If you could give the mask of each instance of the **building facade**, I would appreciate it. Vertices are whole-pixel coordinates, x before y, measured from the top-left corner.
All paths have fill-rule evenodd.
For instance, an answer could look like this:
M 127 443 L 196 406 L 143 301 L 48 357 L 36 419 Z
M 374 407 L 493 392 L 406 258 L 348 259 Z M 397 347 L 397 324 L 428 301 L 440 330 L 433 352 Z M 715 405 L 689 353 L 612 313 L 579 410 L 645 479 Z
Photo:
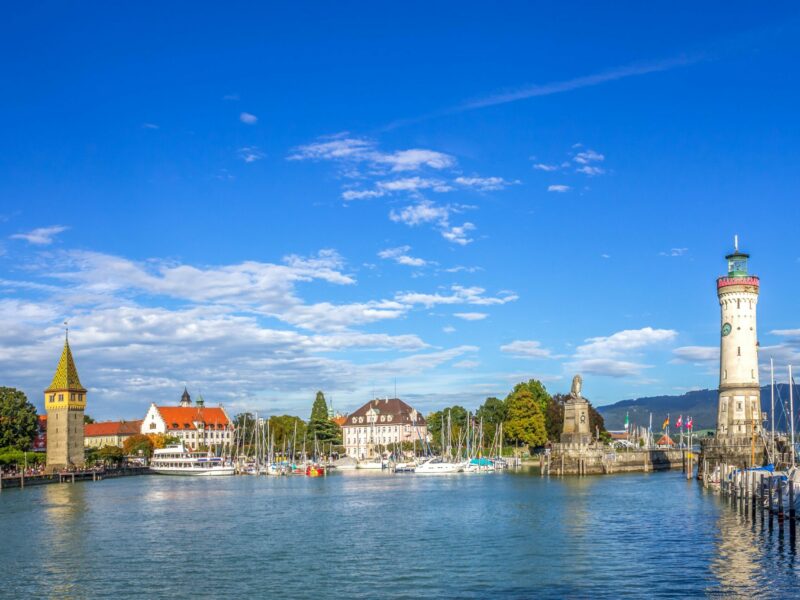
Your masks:
M 137 421 L 116 421 L 98 422 L 84 425 L 84 444 L 86 448 L 101 448 L 107 446 L 113 446 L 122 447 L 126 439 L 141 432 L 142 420 Z
M 759 278 L 748 273 L 748 255 L 739 251 L 737 239 L 734 253 L 727 255 L 728 275 L 717 279 L 717 292 L 721 309 L 720 334 L 720 364 L 717 438 L 731 440 L 739 438 L 743 443 L 761 432 L 762 424 L 759 378 L 756 314 L 760 285 Z
M 84 413 L 86 405 L 86 389 L 81 385 L 67 337 L 51 385 L 44 391 L 44 402 L 47 415 L 47 439 L 46 443 L 47 471 L 51 472 L 70 467 L 83 467 L 85 463 L 84 454 Z
M 202 399 L 193 404 L 186 388 L 178 406 L 158 406 L 153 402 L 141 424 L 140 433 L 145 434 L 164 434 L 177 437 L 190 449 L 207 448 L 214 450 L 221 450 L 232 444 L 234 427 L 223 407 L 206 407 Z
M 427 425 L 424 417 L 408 404 L 397 398 L 389 399 L 373 399 L 348 416 L 342 426 L 343 443 L 348 456 L 359 459 L 375 457 L 388 447 L 405 442 L 419 442 L 424 443 L 427 439 Z

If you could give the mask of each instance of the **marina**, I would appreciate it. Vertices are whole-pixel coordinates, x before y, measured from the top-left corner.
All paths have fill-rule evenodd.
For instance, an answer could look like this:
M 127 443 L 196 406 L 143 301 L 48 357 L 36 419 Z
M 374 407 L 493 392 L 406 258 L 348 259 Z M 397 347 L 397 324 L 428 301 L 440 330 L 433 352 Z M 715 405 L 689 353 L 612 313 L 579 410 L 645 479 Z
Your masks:
M 125 596 L 180 596 L 189 588 L 197 590 L 199 567 L 192 566 L 198 555 L 214 561 L 215 569 L 203 569 L 201 596 L 229 597 L 250 595 L 253 589 L 294 598 L 373 598 L 378 578 L 383 593 L 394 598 L 496 598 L 589 596 L 598 598 L 700 596 L 712 595 L 787 598 L 800 584 L 797 555 L 787 528 L 765 528 L 722 496 L 674 472 L 575 478 L 540 478 L 537 470 L 525 468 L 490 477 L 403 477 L 384 472 L 348 471 L 324 477 L 125 478 L 99 484 L 50 486 L 4 492 L 0 523 L 4 536 L 0 557 L 5 567 L 3 594 L 12 597 L 39 597 L 59 594 L 72 597 Z M 364 565 L 387 555 L 404 566 L 376 571 Z M 197 531 L 192 515 L 213 515 L 214 524 Z M 296 526 L 313 517 L 314 527 Z

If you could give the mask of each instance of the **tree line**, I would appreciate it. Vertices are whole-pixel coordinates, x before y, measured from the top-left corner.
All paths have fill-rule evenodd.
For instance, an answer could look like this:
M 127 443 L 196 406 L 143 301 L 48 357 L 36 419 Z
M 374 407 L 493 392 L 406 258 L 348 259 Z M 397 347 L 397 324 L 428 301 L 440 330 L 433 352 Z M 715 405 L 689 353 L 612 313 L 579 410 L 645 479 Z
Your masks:
M 542 382 L 532 379 L 526 382 L 518 383 L 504 399 L 489 397 L 472 415 L 475 424 L 483 424 L 484 446 L 489 447 L 496 445 L 498 441 L 495 437 L 499 432 L 502 423 L 503 443 L 509 445 L 520 445 L 532 448 L 542 447 L 549 443 L 558 442 L 563 429 L 564 405 L 569 396 L 562 394 L 550 395 Z M 438 444 L 444 423 L 449 419 L 452 438 L 458 439 L 468 427 L 468 411 L 460 405 L 455 405 L 427 415 L 427 425 L 434 445 Z M 590 432 L 599 432 L 601 439 L 605 440 L 609 439 L 602 416 L 590 403 L 589 408 Z

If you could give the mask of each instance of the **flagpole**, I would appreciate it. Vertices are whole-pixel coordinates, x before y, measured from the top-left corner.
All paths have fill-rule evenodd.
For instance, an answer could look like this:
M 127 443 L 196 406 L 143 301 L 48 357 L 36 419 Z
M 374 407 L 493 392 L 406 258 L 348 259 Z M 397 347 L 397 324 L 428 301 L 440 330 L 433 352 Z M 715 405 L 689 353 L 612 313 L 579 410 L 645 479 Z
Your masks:
M 771 457 L 770 461 L 774 464 L 776 456 L 775 455 L 775 415 L 774 392 L 774 369 L 773 358 L 770 358 L 771 382 L 771 453 Z

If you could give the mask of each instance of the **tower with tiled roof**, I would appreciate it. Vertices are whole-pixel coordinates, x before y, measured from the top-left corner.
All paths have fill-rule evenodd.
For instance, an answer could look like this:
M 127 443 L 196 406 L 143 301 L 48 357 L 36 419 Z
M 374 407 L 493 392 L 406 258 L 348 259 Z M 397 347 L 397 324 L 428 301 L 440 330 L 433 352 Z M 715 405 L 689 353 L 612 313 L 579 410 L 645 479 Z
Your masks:
M 48 426 L 47 437 L 47 468 L 50 472 L 72 466 L 82 467 L 84 463 L 84 414 L 86 403 L 86 390 L 81 384 L 69 344 L 67 336 L 58 365 L 50 385 L 44 392 Z

